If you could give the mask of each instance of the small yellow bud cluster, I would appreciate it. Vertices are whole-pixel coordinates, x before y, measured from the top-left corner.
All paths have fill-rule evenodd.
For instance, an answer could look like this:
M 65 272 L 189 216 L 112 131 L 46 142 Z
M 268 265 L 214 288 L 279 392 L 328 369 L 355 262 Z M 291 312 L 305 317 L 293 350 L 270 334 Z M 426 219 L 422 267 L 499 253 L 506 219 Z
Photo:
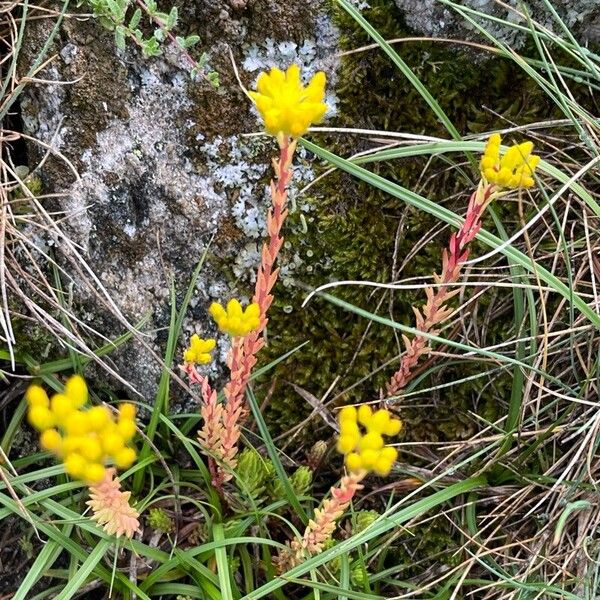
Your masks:
M 383 408 L 373 412 L 369 405 L 361 405 L 358 410 L 353 406 L 344 407 L 339 414 L 340 435 L 337 444 L 338 451 L 345 455 L 345 463 L 348 470 L 353 472 L 364 471 L 373 471 L 377 474 L 383 476 L 388 475 L 397 457 L 397 449 L 386 445 L 382 436 L 395 436 L 402 430 L 402 422 L 398 419 L 392 418 L 391 413 Z M 361 432 L 360 424 L 366 432 Z
M 275 67 L 271 69 L 269 73 L 262 72 L 257 81 L 257 91 L 249 93 L 263 119 L 266 131 L 270 134 L 275 136 L 282 134 L 297 138 L 303 135 L 307 131 L 311 124 L 320 122 L 326 113 L 327 107 L 324 101 L 326 78 L 324 72 L 317 72 L 306 87 L 301 82 L 299 65 L 293 64 L 284 72 Z
M 201 338 L 196 334 L 193 334 L 190 340 L 190 347 L 187 348 L 184 353 L 184 359 L 186 363 L 201 364 L 208 364 L 212 359 L 210 352 L 215 348 L 216 343 L 215 339 L 210 338 L 205 340 Z
M 260 323 L 260 309 L 258 303 L 251 303 L 244 311 L 239 301 L 235 299 L 230 299 L 225 309 L 220 303 L 212 303 L 210 307 L 209 311 L 221 331 L 232 336 L 245 336 L 259 327 Z
M 84 480 L 87 484 L 96 484 L 103 480 L 106 471 L 105 466 L 110 460 L 119 468 L 124 469 L 132 465 L 136 458 L 136 451 L 128 445 L 136 433 L 135 416 L 136 412 L 134 404 L 126 403 L 120 405 L 117 420 L 106 406 L 88 406 L 88 390 L 85 380 L 80 375 L 72 375 L 65 384 L 64 392 L 55 394 L 50 398 L 41 386 L 34 384 L 29 386 L 25 395 L 28 405 L 28 419 L 31 425 L 40 432 L 40 446 L 63 460 L 66 472 L 73 478 Z
M 514 189 L 521 188 L 531 188 L 535 182 L 533 178 L 534 171 L 540 160 L 540 156 L 532 155 L 533 143 L 528 141 L 510 147 L 504 155 L 500 157 L 501 136 L 497 134 L 492 134 L 487 142 L 481 162 L 480 167 L 483 176 L 488 182 L 503 188 Z

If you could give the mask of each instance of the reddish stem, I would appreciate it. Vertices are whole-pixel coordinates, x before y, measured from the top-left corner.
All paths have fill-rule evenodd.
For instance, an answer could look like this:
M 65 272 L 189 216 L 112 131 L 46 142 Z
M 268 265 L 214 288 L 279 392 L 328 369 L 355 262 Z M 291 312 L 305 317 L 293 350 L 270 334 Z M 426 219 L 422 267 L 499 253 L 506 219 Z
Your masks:
M 223 415 L 224 435 L 222 440 L 223 460 L 232 467 L 235 466 L 238 442 L 240 435 L 240 423 L 245 419 L 247 412 L 245 405 L 245 392 L 252 371 L 257 361 L 256 355 L 264 344 L 263 333 L 268 321 L 267 314 L 273 300 L 271 292 L 278 278 L 279 269 L 274 267 L 283 243 L 281 231 L 288 213 L 286 208 L 287 200 L 287 187 L 291 178 L 291 161 L 295 147 L 295 142 L 290 142 L 289 138 L 285 138 L 280 145 L 280 159 L 274 163 L 277 179 L 276 183 L 271 180 L 271 190 L 272 204 L 267 216 L 268 243 L 263 243 L 261 263 L 258 269 L 253 302 L 258 303 L 260 310 L 260 321 L 258 329 L 243 337 L 233 338 L 229 362 L 231 377 L 224 390 L 226 401 Z M 221 469 L 220 476 L 223 481 L 229 480 L 230 476 Z
M 453 311 L 444 305 L 459 290 L 449 291 L 448 284 L 457 282 L 460 277 L 462 268 L 468 257 L 469 253 L 468 245 L 476 236 L 481 227 L 481 219 L 483 211 L 495 189 L 494 185 L 488 185 L 473 192 L 470 198 L 465 219 L 459 231 L 451 235 L 447 249 L 444 249 L 442 256 L 442 275 L 433 275 L 438 285 L 436 292 L 431 288 L 425 289 L 428 297 L 427 303 L 420 309 L 413 307 L 416 318 L 416 328 L 420 331 L 433 334 L 437 332 L 436 327 L 449 316 Z M 412 376 L 413 371 L 421 356 L 430 352 L 429 341 L 425 336 L 416 335 L 411 341 L 403 335 L 406 348 L 399 367 L 386 386 L 387 396 L 397 395 L 405 386 Z

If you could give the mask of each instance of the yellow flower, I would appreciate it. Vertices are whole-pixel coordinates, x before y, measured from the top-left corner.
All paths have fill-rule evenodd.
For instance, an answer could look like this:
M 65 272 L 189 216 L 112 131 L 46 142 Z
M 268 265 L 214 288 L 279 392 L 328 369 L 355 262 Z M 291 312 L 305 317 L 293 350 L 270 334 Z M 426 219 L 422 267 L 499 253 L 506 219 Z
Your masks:
M 41 432 L 51 428 L 57 423 L 54 415 L 48 408 L 41 406 L 30 406 L 28 413 L 28 420 L 32 426 Z
M 486 145 L 480 164 L 481 173 L 487 182 L 506 189 L 531 188 L 535 182 L 533 177 L 534 171 L 540 160 L 539 156 L 532 154 L 533 143 L 529 141 L 511 146 L 501 158 L 500 151 L 501 137 L 497 133 L 491 135 Z
M 83 377 L 79 375 L 74 375 L 69 378 L 65 384 L 64 391 L 65 395 L 71 399 L 74 408 L 80 408 L 86 404 L 88 400 L 88 391 L 86 383 Z
M 382 436 L 378 433 L 371 431 L 362 436 L 359 442 L 359 448 L 361 451 L 366 450 L 380 450 L 384 445 L 384 441 Z
M 30 407 L 36 406 L 40 406 L 48 408 L 49 404 L 49 400 L 48 396 L 45 391 L 41 386 L 35 384 L 31 384 L 28 388 L 26 392 L 25 397 Z
M 89 429 L 88 424 L 89 423 L 87 414 L 82 411 L 74 411 L 69 415 L 67 416 L 62 424 L 63 428 L 68 435 L 77 436 L 83 436 L 88 433 Z
M 313 123 L 319 123 L 323 118 L 327 109 L 324 98 L 326 79 L 324 72 L 317 72 L 306 87 L 302 85 L 299 66 L 292 63 L 285 73 L 276 67 L 272 68 L 269 73 L 262 72 L 257 81 L 257 92 L 249 92 L 259 111 L 264 122 L 265 128 L 268 133 L 275 136 L 281 134 L 295 138 L 302 136 Z
M 214 339 L 210 338 L 205 340 L 201 338 L 196 334 L 193 334 L 190 340 L 190 347 L 185 350 L 184 357 L 185 362 L 189 363 L 208 364 L 212 359 L 210 352 L 215 348 L 216 343 Z
M 89 424 L 90 430 L 98 432 L 104 429 L 104 428 L 111 419 L 111 413 L 106 407 L 102 406 L 95 406 L 90 408 L 87 413 Z
M 84 475 L 87 464 L 83 456 L 77 453 L 71 453 L 66 457 L 64 461 L 65 471 L 72 477 L 78 479 L 83 477 Z
M 104 452 L 108 455 L 116 455 L 124 446 L 124 441 L 122 436 L 115 432 L 111 432 L 101 438 L 101 442 Z
M 134 462 L 136 458 L 136 454 L 134 450 L 129 447 L 125 447 L 118 452 L 115 456 L 115 463 L 119 468 L 124 469 L 129 468 Z
M 398 419 L 392 417 L 389 411 L 382 409 L 373 412 L 369 405 L 361 405 L 358 410 L 354 407 L 345 407 L 339 412 L 340 435 L 337 442 L 337 448 L 339 452 L 345 455 L 345 463 L 348 470 L 353 472 L 364 471 L 372 471 L 379 475 L 384 476 L 388 474 L 397 458 L 397 452 L 395 448 L 386 445 L 383 436 L 395 436 L 402 430 L 402 422 Z M 360 424 L 365 431 L 361 431 Z
M 356 423 L 357 417 L 357 409 L 353 406 L 345 406 L 340 410 L 339 415 L 339 422 L 342 423 L 347 422 L 351 422 Z
M 136 425 L 134 420 L 128 419 L 119 419 L 116 430 L 120 435 L 124 441 L 128 441 L 132 439 L 135 435 L 136 431 Z
M 230 300 L 225 309 L 221 304 L 217 303 L 211 304 L 209 311 L 221 331 L 232 336 L 244 336 L 257 329 L 260 324 L 260 309 L 258 303 L 251 303 L 244 311 L 238 299 Z
M 87 436 L 82 439 L 82 442 L 79 446 L 79 450 L 82 456 L 89 461 L 93 462 L 98 461 L 102 458 L 102 447 L 100 441 L 96 438 L 89 436 Z
M 64 394 L 54 394 L 50 401 L 50 407 L 58 422 L 63 423 L 74 411 L 73 403 L 69 397 Z
M 119 417 L 122 419 L 135 420 L 136 412 L 136 408 L 134 404 L 128 402 L 120 404 L 119 409 Z
M 55 429 L 47 429 L 41 433 L 40 438 L 40 445 L 43 449 L 57 453 L 59 453 L 62 447 L 63 439 L 59 432 Z
M 85 467 L 82 478 L 87 482 L 92 485 L 100 483 L 104 478 L 106 473 L 106 469 L 103 464 L 98 463 L 90 462 Z
M 76 436 L 66 436 L 63 438 L 62 449 L 65 455 L 68 455 L 79 450 L 85 438 Z
M 63 393 L 55 394 L 50 400 L 42 387 L 35 384 L 29 387 L 25 395 L 28 405 L 28 420 L 40 433 L 40 446 L 63 460 L 65 471 L 73 478 L 81 479 L 91 485 L 102 481 L 105 476 L 107 463 L 112 462 L 119 468 L 128 468 L 135 461 L 136 455 L 135 450 L 126 445 L 136 434 L 135 407 L 132 403 L 123 403 L 120 408 L 118 419 L 104 406 L 88 406 L 88 389 L 85 381 L 80 375 L 73 375 L 65 384 Z
M 350 452 L 346 457 L 345 462 L 348 470 L 356 472 L 363 469 L 363 462 L 360 455 L 354 452 Z

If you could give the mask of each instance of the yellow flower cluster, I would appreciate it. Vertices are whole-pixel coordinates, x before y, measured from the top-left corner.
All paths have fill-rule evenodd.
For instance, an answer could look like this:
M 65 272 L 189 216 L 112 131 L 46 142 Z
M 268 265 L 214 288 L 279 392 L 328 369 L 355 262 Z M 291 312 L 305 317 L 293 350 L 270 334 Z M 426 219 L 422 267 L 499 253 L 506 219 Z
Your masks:
M 384 409 L 380 409 L 374 412 L 368 405 L 362 405 L 357 409 L 352 406 L 344 407 L 339 414 L 340 435 L 337 444 L 338 451 L 345 455 L 345 463 L 348 470 L 353 472 L 364 471 L 373 471 L 379 475 L 385 476 L 389 473 L 393 464 L 397 458 L 397 449 L 386 445 L 382 436 L 395 436 L 402 430 L 402 422 L 398 419 L 392 418 L 390 412 Z M 360 424 L 365 431 L 361 431 Z
M 225 309 L 220 303 L 212 303 L 209 310 L 220 330 L 232 336 L 245 336 L 259 327 L 260 323 L 260 309 L 258 303 L 252 303 L 244 310 L 239 301 L 235 299 L 230 299 Z
M 85 380 L 80 375 L 72 375 L 65 384 L 64 392 L 55 394 L 50 398 L 41 386 L 34 384 L 30 385 L 25 394 L 28 405 L 28 419 L 31 425 L 40 432 L 40 444 L 42 448 L 51 452 L 63 460 L 66 472 L 73 478 L 84 480 L 87 484 L 94 484 L 103 480 L 106 471 L 105 464 L 110 460 L 119 468 L 124 469 L 132 465 L 136 458 L 136 451 L 128 445 L 136 433 L 135 416 L 136 412 L 134 404 L 126 403 L 120 405 L 118 418 L 115 420 L 111 411 L 105 406 L 88 406 L 88 390 Z
M 190 340 L 190 347 L 187 348 L 184 353 L 184 359 L 186 363 L 201 364 L 208 364 L 212 359 L 210 352 L 215 348 L 216 343 L 215 339 L 210 338 L 205 340 L 201 338 L 196 334 L 193 334 Z
M 293 64 L 284 72 L 277 68 L 272 68 L 269 73 L 262 72 L 257 81 L 257 92 L 249 92 L 257 107 L 263 119 L 266 131 L 270 134 L 275 136 L 282 134 L 296 138 L 300 137 L 307 131 L 311 124 L 320 122 L 323 118 L 327 109 L 324 99 L 326 79 L 324 72 L 317 72 L 306 87 L 302 84 L 298 65 Z
M 481 173 L 488 182 L 507 189 L 528 188 L 533 186 L 535 182 L 533 177 L 534 171 L 540 160 L 540 156 L 532 155 L 533 143 L 528 141 L 510 147 L 501 158 L 500 153 L 501 136 L 497 134 L 492 134 L 487 142 L 480 165 Z

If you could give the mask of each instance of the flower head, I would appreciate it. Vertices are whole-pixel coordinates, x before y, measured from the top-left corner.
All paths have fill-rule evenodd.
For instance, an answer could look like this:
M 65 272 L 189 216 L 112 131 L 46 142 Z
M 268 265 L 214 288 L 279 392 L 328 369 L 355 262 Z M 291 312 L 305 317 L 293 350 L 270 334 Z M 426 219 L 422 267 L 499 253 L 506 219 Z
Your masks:
M 361 405 L 358 410 L 352 406 L 344 407 L 339 414 L 340 435 L 337 444 L 338 451 L 345 455 L 345 464 L 350 472 L 367 471 L 374 471 L 377 475 L 388 475 L 397 457 L 396 449 L 385 444 L 383 436 L 395 436 L 402 430 L 402 422 L 392 417 L 389 411 L 382 409 L 373 412 L 369 405 Z
M 119 480 L 114 477 L 116 471 L 111 468 L 105 470 L 102 480 L 97 484 L 90 487 L 90 499 L 85 503 L 94 511 L 91 519 L 99 523 L 108 534 L 118 536 L 125 535 L 130 538 L 140 527 L 138 518 L 140 514 L 128 504 L 131 492 L 121 492 Z
M 205 340 L 201 338 L 196 334 L 193 334 L 190 340 L 190 347 L 185 350 L 184 355 L 184 360 L 189 363 L 207 364 L 213 359 L 210 353 L 215 347 L 216 343 L 215 339 L 210 338 Z
M 276 136 L 281 133 L 296 138 L 300 137 L 307 131 L 311 124 L 320 122 L 323 118 L 327 109 L 324 99 L 324 94 L 326 79 L 324 72 L 317 72 L 306 87 L 302 84 L 298 65 L 292 64 L 285 73 L 276 67 L 272 68 L 269 73 L 262 72 L 257 81 L 257 92 L 249 92 L 263 119 L 266 131 L 270 134 Z
M 260 309 L 258 303 L 252 303 L 244 310 L 239 301 L 235 299 L 230 299 L 225 309 L 220 303 L 212 303 L 209 310 L 220 330 L 232 336 L 245 336 L 259 327 L 260 323 Z
M 539 156 L 532 154 L 533 143 L 529 141 L 511 146 L 501 158 L 500 149 L 501 137 L 497 133 L 491 135 L 486 145 L 480 165 L 481 173 L 488 183 L 495 184 L 500 187 L 509 189 L 526 188 L 532 187 L 535 182 L 533 178 L 534 171 L 540 160 Z
M 28 405 L 28 419 L 32 426 L 40 432 L 40 446 L 63 460 L 65 470 L 71 477 L 82 480 L 89 484 L 94 484 L 102 481 L 106 473 L 105 465 L 111 461 L 119 468 L 128 468 L 135 461 L 136 453 L 134 449 L 128 446 L 136 433 L 135 416 L 135 405 L 128 403 L 121 404 L 116 420 L 108 408 L 104 406 L 88 406 L 88 389 L 84 378 L 78 375 L 72 375 L 65 384 L 63 393 L 58 393 L 49 398 L 46 392 L 41 386 L 34 384 L 28 387 L 25 395 Z

